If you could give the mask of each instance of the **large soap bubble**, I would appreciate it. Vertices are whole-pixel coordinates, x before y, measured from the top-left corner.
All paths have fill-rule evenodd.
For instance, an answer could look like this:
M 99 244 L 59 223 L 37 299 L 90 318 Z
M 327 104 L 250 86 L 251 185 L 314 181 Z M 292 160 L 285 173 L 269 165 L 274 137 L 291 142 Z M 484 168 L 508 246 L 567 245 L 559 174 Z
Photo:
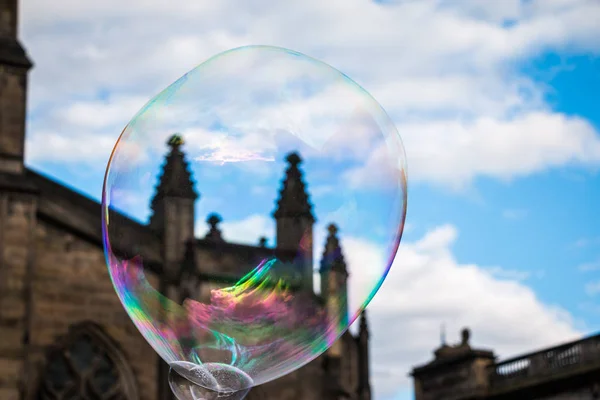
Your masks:
M 114 287 L 124 307 L 144 337 L 171 368 L 169 382 L 179 398 L 212 398 L 192 393 L 206 389 L 233 398 L 253 387 L 277 378 L 299 368 L 326 351 L 339 355 L 335 342 L 357 318 L 381 286 L 395 256 L 402 232 L 406 211 L 406 179 L 404 150 L 399 134 L 381 106 L 355 82 L 327 64 L 283 48 L 252 46 L 231 50 L 211 58 L 173 83 L 143 107 L 124 129 L 110 158 L 103 189 L 103 225 L 107 262 Z M 203 228 L 207 215 L 210 229 Z

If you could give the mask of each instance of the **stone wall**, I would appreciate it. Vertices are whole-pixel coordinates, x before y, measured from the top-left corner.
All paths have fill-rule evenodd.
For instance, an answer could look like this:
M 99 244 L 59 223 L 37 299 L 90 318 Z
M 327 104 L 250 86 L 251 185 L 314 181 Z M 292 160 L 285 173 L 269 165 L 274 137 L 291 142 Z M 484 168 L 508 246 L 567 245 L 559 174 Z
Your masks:
M 323 361 L 321 356 L 314 360 L 302 368 L 273 381 L 260 386 L 255 389 L 256 395 L 251 399 L 262 400 L 268 400 L 272 399 L 283 400 L 323 400 L 324 398 L 322 394 L 324 378 L 322 366 Z
M 536 400 L 597 400 L 600 396 L 599 388 L 600 383 L 596 385 L 596 388 L 590 385 L 590 386 L 577 389 L 564 393 L 559 393 L 548 396 L 540 397 Z
M 351 334 L 348 332 L 342 336 L 341 340 L 343 344 L 343 356 L 341 360 L 341 367 L 342 369 L 341 373 L 342 385 L 346 391 L 354 393 L 358 391 L 359 381 L 359 374 L 358 343 Z
M 3 0 L 0 6 L 0 35 L 13 36 L 16 32 L 17 20 L 17 14 L 15 10 L 17 6 L 16 0 Z
M 138 331 L 124 310 L 113 288 L 106 265 L 102 249 L 59 229 L 48 223 L 38 223 L 36 235 L 36 265 L 32 280 L 31 331 L 31 341 L 30 358 L 33 367 L 28 387 L 36 390 L 37 380 L 44 368 L 46 349 L 57 341 L 59 337 L 66 334 L 71 326 L 86 321 L 91 321 L 103 327 L 105 331 L 118 345 L 134 373 L 141 399 L 157 399 L 157 373 L 158 357 Z M 155 275 L 147 273 L 147 279 L 156 287 L 158 283 Z
M 323 358 L 319 357 L 305 366 L 287 375 L 281 377 L 274 381 L 265 384 L 253 389 L 248 396 L 248 400 L 267 400 L 271 399 L 284 400 L 323 400 L 322 394 L 324 377 L 323 364 Z M 343 370 L 342 375 L 343 380 L 342 384 L 345 389 L 356 392 L 358 383 L 357 380 L 358 375 L 357 352 L 356 342 L 352 336 L 348 333 L 344 338 L 344 344 L 345 352 L 342 361 L 342 366 Z M 201 290 L 199 300 L 203 302 L 208 302 L 210 295 L 210 291 L 228 286 L 228 284 L 211 282 L 203 282 L 200 286 Z
M 131 368 L 140 399 L 158 400 L 158 356 L 142 337 L 123 309 L 113 288 L 106 266 L 102 248 L 90 226 L 88 235 L 88 224 L 74 222 L 92 220 L 79 215 L 88 209 L 59 201 L 57 191 L 42 186 L 42 196 L 0 192 L 0 338 L 0 400 L 34 400 L 47 363 L 47 349 L 59 343 L 72 327 L 89 321 L 100 326 L 114 342 Z M 322 366 L 323 359 L 319 358 L 299 370 L 253 390 L 253 399 L 310 400 L 324 399 L 322 392 L 325 378 Z M 268 256 L 273 250 L 226 244 L 211 252 L 203 242 L 198 253 L 198 268 L 230 277 L 239 276 L 239 267 L 244 264 L 244 272 L 248 271 L 248 260 Z M 343 363 L 345 387 L 352 390 L 357 386 L 352 376 L 357 376 L 356 349 L 352 346 L 353 340 L 347 342 L 345 353 L 351 357 Z M 217 284 L 203 283 L 198 294 L 201 300 L 206 301 L 210 290 L 230 283 Z M 146 276 L 154 287 L 159 288 L 157 275 L 147 271 Z M 46 215 L 66 217 L 57 223 Z M 20 387 L 24 392 L 25 397 L 20 397 Z M 85 231 L 82 235 L 76 227 Z M 147 254 L 153 255 L 149 247 Z
M 32 195 L 22 194 L 5 194 L 0 191 L 0 399 L 7 400 L 17 400 L 21 383 L 20 378 L 25 367 L 24 360 L 26 336 L 27 316 L 28 279 L 32 258 L 30 250 L 30 240 L 35 224 L 35 215 L 36 199 Z
M 26 93 L 25 88 L 27 79 L 26 70 L 19 68 L 4 65 L 0 65 L 0 171 L 14 173 L 21 173 L 23 166 L 24 130 Z
M 258 266 L 260 262 L 273 256 L 274 252 L 272 249 L 227 243 L 228 242 L 218 242 L 214 243 L 207 240 L 198 242 L 196 261 L 197 263 L 197 269 L 204 277 L 216 277 L 223 278 L 231 283 L 234 283 Z

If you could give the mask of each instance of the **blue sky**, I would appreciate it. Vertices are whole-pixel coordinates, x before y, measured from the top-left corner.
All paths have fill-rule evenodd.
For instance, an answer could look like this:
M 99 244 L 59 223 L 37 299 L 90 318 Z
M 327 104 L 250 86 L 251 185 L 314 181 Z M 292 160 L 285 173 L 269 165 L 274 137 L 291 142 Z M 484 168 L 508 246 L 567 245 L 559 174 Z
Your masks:
M 596 169 L 566 165 L 506 183 L 485 179 L 477 183 L 477 199 L 468 208 L 469 198 L 450 198 L 443 202 L 431 193 L 414 193 L 415 198 L 436 198 L 436 203 L 446 205 L 432 221 L 433 225 L 447 214 L 448 221 L 460 228 L 461 239 L 455 247 L 455 254 L 461 261 L 489 265 L 499 265 L 534 274 L 543 272 L 542 276 L 529 280 L 529 284 L 544 301 L 559 304 L 568 309 L 579 322 L 583 331 L 592 332 L 600 330 L 598 311 L 584 306 L 592 302 L 584 287 L 600 271 L 583 273 L 577 269 L 580 265 L 600 261 L 600 247 L 597 239 L 600 235 L 600 227 L 594 222 L 597 218 L 597 205 L 600 198 L 600 178 Z M 533 77 L 548 85 L 548 102 L 556 112 L 583 117 L 596 128 L 600 129 L 600 114 L 598 110 L 600 87 L 600 59 L 588 56 L 563 56 L 563 66 L 557 68 L 555 60 L 561 56 L 557 54 L 545 54 L 523 68 Z M 415 206 L 410 211 L 416 213 Z
M 23 40 L 36 65 L 31 78 L 27 164 L 99 199 L 106 158 L 123 127 L 150 98 L 209 56 L 244 44 L 269 44 L 287 47 L 323 60 L 351 76 L 385 107 L 405 141 L 410 188 L 407 227 L 395 265 L 370 307 L 372 319 L 373 382 L 377 400 L 406 399 L 412 396 L 407 374 L 412 366 L 427 362 L 439 341 L 439 325 L 446 323 L 449 341 L 457 341 L 460 328 L 471 326 L 474 345 L 494 349 L 501 358 L 600 331 L 600 227 L 595 223 L 600 196 L 600 115 L 598 111 L 600 87 L 599 6 L 594 0 L 479 2 L 400 2 L 373 3 L 357 0 L 352 7 L 342 0 L 325 5 L 315 0 L 277 6 L 195 2 L 175 9 L 159 1 L 143 5 L 139 2 L 88 5 L 69 0 L 60 0 L 51 6 L 38 0 L 23 3 Z M 233 207 L 213 202 L 207 194 L 198 206 L 201 215 L 213 210 L 224 214 L 223 231 L 231 241 L 271 232 L 273 222 L 264 217 L 242 218 Z M 377 242 L 355 232 L 345 239 L 347 257 L 358 261 L 377 258 Z M 272 211 L 284 166 L 279 158 L 266 190 L 256 198 L 255 210 Z M 302 19 L 313 21 L 308 31 Z M 307 167 L 308 183 L 313 172 Z M 318 245 L 323 233 L 317 232 Z

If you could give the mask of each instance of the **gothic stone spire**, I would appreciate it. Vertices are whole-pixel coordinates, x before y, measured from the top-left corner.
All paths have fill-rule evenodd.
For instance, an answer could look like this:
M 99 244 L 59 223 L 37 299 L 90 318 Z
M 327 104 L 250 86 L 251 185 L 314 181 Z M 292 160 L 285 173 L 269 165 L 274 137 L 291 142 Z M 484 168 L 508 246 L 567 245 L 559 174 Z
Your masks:
M 336 225 L 330 224 L 328 227 L 329 234 L 321 262 L 320 270 L 321 280 L 321 295 L 327 305 L 329 317 L 335 320 L 340 319 L 338 322 L 345 326 L 348 322 L 347 284 L 348 274 L 345 262 L 337 235 L 338 229 Z
M 371 400 L 370 371 L 369 340 L 369 331 L 367 321 L 367 310 L 365 309 L 360 316 L 359 329 L 359 335 L 357 339 L 358 347 L 359 380 L 358 385 L 358 400 Z
M 16 38 L 17 34 L 18 16 L 18 0 L 3 0 L 0 6 L 0 37 L 11 37 Z
M 185 296 L 195 296 L 196 280 L 191 273 L 193 255 L 192 251 L 194 235 L 195 209 L 194 205 L 198 195 L 195 190 L 188 164 L 182 151 L 183 139 L 178 135 L 172 135 L 167 142 L 170 149 L 166 157 L 151 205 L 152 213 L 149 223 L 150 227 L 161 236 L 161 250 L 163 261 L 163 272 L 160 277 L 160 284 L 164 289 L 164 293 L 172 300 L 184 300 Z M 168 371 L 162 363 L 159 372 L 159 379 L 162 383 L 167 379 Z M 161 387 L 161 392 L 170 393 L 169 389 Z
M 280 194 L 276 209 L 273 215 L 276 219 L 291 217 L 301 217 L 308 218 L 311 222 L 315 222 L 315 218 L 312 212 L 312 206 L 310 203 L 306 188 L 302 178 L 302 173 L 298 167 L 303 162 L 298 153 L 294 152 L 286 156 L 286 160 L 289 164 Z
M 188 163 L 185 159 L 185 154 L 180 150 L 184 142 L 181 136 L 175 134 L 169 138 L 167 143 L 171 150 L 166 157 L 166 160 L 163 166 L 162 172 L 153 202 L 153 209 L 159 199 L 166 197 L 172 197 L 192 199 L 196 200 L 199 196 L 195 190 Z
M 359 327 L 359 336 L 364 336 L 369 337 L 369 331 L 367 317 L 367 311 L 368 310 L 364 309 L 360 316 Z
M 3 0 L 0 4 L 0 63 L 28 69 L 33 65 L 27 56 L 25 51 L 17 39 L 18 35 L 18 0 Z
M 181 302 L 188 297 L 192 297 L 195 293 L 197 283 L 196 264 L 197 255 L 196 254 L 196 243 L 194 239 L 189 239 L 185 245 L 185 251 L 179 273 L 179 284 L 182 290 Z
M 326 243 L 325 248 L 321 262 L 321 267 L 320 271 L 322 274 L 331 271 L 340 273 L 347 276 L 348 275 L 346 263 L 344 259 L 338 237 L 337 238 L 338 229 L 335 224 L 330 224 L 328 227 L 329 234 Z
M 28 73 L 32 64 L 18 39 L 18 0 L 1 0 L 0 5 L 0 174 L 7 173 L 13 175 L 22 174 L 24 166 L 26 105 Z
M 288 254 L 296 253 L 295 259 L 285 255 L 285 262 L 293 262 L 302 276 L 302 289 L 308 292 L 313 290 L 313 248 L 312 244 L 313 236 L 313 227 L 315 219 L 300 169 L 298 167 L 302 160 L 297 152 L 292 152 L 285 158 L 289 165 L 286 171 L 276 208 L 272 216 L 276 219 L 276 250 L 286 250 Z

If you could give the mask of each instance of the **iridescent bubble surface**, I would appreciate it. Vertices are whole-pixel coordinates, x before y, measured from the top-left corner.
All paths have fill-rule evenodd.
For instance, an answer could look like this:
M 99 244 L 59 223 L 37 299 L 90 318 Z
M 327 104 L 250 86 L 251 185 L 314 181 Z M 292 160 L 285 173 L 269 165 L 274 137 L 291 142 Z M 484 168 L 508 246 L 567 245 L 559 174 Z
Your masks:
M 251 379 L 242 375 L 233 367 L 225 365 L 205 365 L 191 364 L 187 362 L 178 362 L 173 365 L 169 372 L 169 385 L 178 400 L 210 400 L 214 399 L 227 400 L 240 400 L 244 399 L 250 390 L 251 384 Z M 221 387 L 225 387 L 225 389 L 218 389 Z
M 170 386 L 177 392 L 195 385 L 223 394 L 239 393 L 292 372 L 327 351 L 340 353 L 334 342 L 347 330 L 380 288 L 396 254 L 406 217 L 406 170 L 403 143 L 392 121 L 378 103 L 354 81 L 327 64 L 287 49 L 264 46 L 248 46 L 219 54 L 190 71 L 148 102 L 125 127 L 110 158 L 103 189 L 103 228 L 107 263 L 116 292 L 130 317 L 150 345 L 171 367 Z

